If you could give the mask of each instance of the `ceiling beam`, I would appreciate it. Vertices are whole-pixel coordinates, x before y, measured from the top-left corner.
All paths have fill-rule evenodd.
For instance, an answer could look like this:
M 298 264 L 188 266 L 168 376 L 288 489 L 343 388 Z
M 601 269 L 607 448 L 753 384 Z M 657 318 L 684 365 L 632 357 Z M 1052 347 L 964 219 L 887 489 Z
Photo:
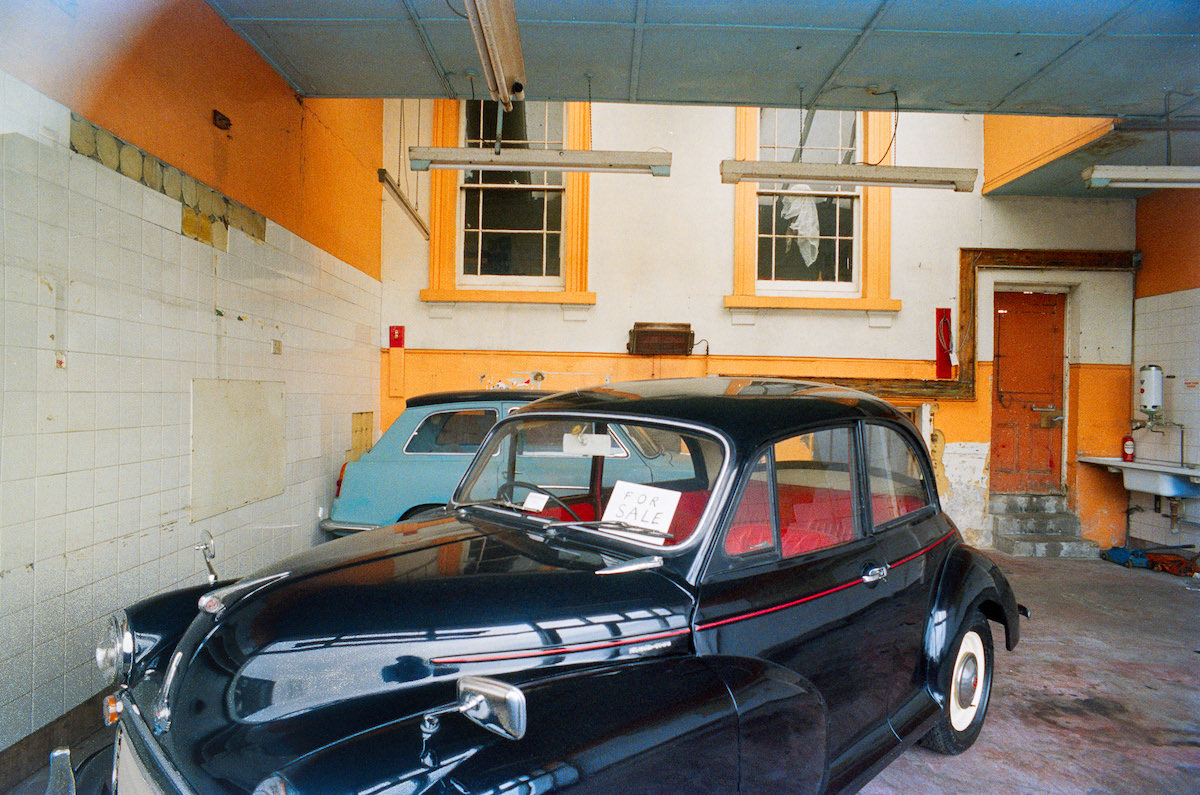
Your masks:
M 634 37 L 632 47 L 630 70 L 628 102 L 637 102 L 639 90 L 640 72 L 644 39 L 644 31 L 646 18 L 647 0 L 638 0 L 634 26 Z
M 819 99 L 826 91 L 839 87 L 830 85 L 842 71 L 851 58 L 856 54 L 871 34 L 876 30 L 886 11 L 894 0 L 882 0 L 871 17 L 859 32 L 834 66 L 822 81 L 805 105 L 810 111 L 816 106 Z
M 1012 97 L 1056 70 L 1086 45 L 1091 43 L 1123 17 L 1142 0 L 1130 0 L 1127 4 L 1078 40 L 1032 75 L 1020 82 L 989 108 L 989 111 L 996 111 Z
M 448 99 L 457 99 L 457 94 L 449 80 L 447 72 L 438 56 L 416 11 L 411 0 L 402 0 L 410 23 L 413 27 L 430 62 L 435 71 Z

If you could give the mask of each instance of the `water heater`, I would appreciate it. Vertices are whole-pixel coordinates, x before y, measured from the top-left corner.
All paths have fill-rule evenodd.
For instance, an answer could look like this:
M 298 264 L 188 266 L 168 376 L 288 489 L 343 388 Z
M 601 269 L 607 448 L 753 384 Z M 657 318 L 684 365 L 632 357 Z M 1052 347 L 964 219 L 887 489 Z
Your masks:
M 1140 368 L 1139 388 L 1140 410 L 1147 415 L 1155 415 L 1162 411 L 1163 405 L 1163 369 L 1156 365 L 1145 365 Z

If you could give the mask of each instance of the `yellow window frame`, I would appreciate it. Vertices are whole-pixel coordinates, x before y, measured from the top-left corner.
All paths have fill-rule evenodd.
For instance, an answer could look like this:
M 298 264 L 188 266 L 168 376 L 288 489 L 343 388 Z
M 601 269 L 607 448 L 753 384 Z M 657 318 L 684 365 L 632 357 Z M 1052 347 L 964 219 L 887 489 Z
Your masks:
M 463 224 L 458 212 L 461 171 L 440 169 L 431 171 L 430 243 L 429 250 L 429 287 L 420 291 L 420 300 L 428 302 L 476 302 L 564 304 L 596 304 L 596 294 L 588 291 L 588 259 L 589 173 L 569 172 L 564 175 L 561 264 L 564 285 L 558 290 L 482 289 L 459 289 L 457 281 L 461 260 L 460 234 Z M 460 147 L 459 132 L 462 103 L 457 100 L 437 100 L 434 104 L 432 146 Z M 568 101 L 565 105 L 566 127 L 566 145 L 568 149 L 586 150 L 591 148 L 591 122 L 590 103 Z
M 756 182 L 740 182 L 735 185 L 734 252 L 733 292 L 725 297 L 724 306 L 733 309 L 793 309 L 899 311 L 902 303 L 890 296 L 891 189 L 884 187 L 863 187 L 862 192 L 862 220 L 861 295 L 856 297 L 814 296 L 756 296 L 758 215 Z M 863 152 L 867 162 L 890 166 L 893 161 L 890 146 L 893 121 L 892 113 L 868 112 L 864 114 Z M 738 107 L 736 111 L 735 159 L 750 160 L 757 158 L 760 110 L 756 107 Z

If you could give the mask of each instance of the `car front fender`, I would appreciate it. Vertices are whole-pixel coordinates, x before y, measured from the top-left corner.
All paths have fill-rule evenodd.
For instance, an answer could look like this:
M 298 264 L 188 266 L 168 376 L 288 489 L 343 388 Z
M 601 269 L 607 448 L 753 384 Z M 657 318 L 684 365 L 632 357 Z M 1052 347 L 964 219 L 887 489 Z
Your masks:
M 958 629 L 976 608 L 988 619 L 999 623 L 1005 627 L 1005 646 L 1011 652 L 1019 641 L 1021 609 L 1006 578 L 991 560 L 973 548 L 959 544 L 948 555 L 943 567 L 926 628 L 924 645 L 930 685 L 936 697 L 941 696 L 936 677 L 940 662 L 946 655 Z
M 422 715 L 414 715 L 319 749 L 279 771 L 297 793 L 363 793 L 402 781 L 410 792 L 614 792 L 627 790 L 632 782 L 643 792 L 737 791 L 740 787 L 761 790 L 773 781 L 795 782 L 799 770 L 806 782 L 805 791 L 819 789 L 824 757 L 824 712 L 813 692 L 757 661 L 677 656 L 569 671 L 552 677 L 513 682 L 521 687 L 527 704 L 527 731 L 519 741 L 491 734 L 458 714 L 443 715 L 434 734 L 422 734 Z M 761 765 L 745 767 L 746 739 L 762 753 Z M 739 705 L 744 711 L 739 739 Z

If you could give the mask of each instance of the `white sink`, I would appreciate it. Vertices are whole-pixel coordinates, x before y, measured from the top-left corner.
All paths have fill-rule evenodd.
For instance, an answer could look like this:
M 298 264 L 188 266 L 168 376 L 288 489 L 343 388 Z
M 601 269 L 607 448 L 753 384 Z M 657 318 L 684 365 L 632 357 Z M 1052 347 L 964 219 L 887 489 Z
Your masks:
M 1147 493 L 1168 497 L 1200 497 L 1200 469 L 1150 461 L 1139 461 L 1127 462 L 1118 457 L 1105 457 L 1079 456 L 1078 461 L 1106 467 L 1109 471 L 1122 473 L 1124 485 L 1127 490 Z

